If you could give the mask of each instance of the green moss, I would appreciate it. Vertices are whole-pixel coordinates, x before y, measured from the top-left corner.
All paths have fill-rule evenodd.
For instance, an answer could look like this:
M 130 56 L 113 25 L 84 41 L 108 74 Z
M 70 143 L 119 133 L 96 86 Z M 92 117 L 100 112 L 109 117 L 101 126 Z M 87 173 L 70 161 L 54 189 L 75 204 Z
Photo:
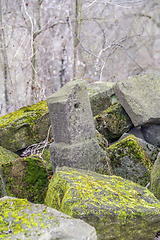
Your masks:
M 0 118 L 0 145 L 14 152 L 21 149 L 25 148 L 30 145 L 34 143 L 43 141 L 47 136 L 48 130 L 50 126 L 50 122 L 49 113 L 46 101 L 42 101 L 34 105 L 29 106 L 19 109 L 19 110 L 12 113 L 6 115 Z
M 100 114 L 94 117 L 96 124 L 96 128 L 100 133 L 104 135 L 107 140 L 112 142 L 113 140 L 118 138 L 119 137 L 125 132 L 129 130 L 132 126 L 132 123 L 129 117 L 120 104 L 116 102 L 117 103 L 112 104 L 108 109 L 104 111 Z
M 48 185 L 49 181 L 48 176 L 48 174 L 40 158 L 33 156 L 32 156 L 22 159 L 18 159 L 9 163 L 5 164 L 2 165 L 2 170 L 6 183 L 6 190 L 10 196 L 14 196 L 20 198 L 26 198 L 30 201 L 36 203 L 43 203 Z
M 2 163 L 6 163 L 16 159 L 19 157 L 18 155 L 6 149 L 1 146 L 0 147 L 0 165 Z
M 142 186 L 146 186 L 150 180 L 150 176 L 153 166 L 153 165 L 147 154 L 139 143 L 137 139 L 133 135 L 129 135 L 129 136 L 118 142 L 112 145 L 108 148 L 107 148 L 109 159 L 110 157 L 110 163 L 114 174 L 141 184 Z
M 112 145 L 107 149 L 110 154 L 111 161 L 115 163 L 113 164 L 118 164 L 118 160 L 127 154 L 136 160 L 141 162 L 151 171 L 153 167 L 153 165 L 148 156 L 142 147 L 139 143 L 137 139 L 134 135 L 129 135 L 129 136 L 118 142 Z

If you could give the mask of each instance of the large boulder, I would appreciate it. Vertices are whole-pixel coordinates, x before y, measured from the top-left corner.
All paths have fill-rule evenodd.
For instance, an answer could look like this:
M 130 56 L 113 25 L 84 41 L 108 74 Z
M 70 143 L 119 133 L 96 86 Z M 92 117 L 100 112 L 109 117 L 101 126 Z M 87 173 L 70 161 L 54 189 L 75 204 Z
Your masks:
M 26 240 L 30 239 L 33 240 L 49 240 L 54 239 L 65 240 L 63 239 L 70 240 L 97 240 L 95 229 L 93 227 L 81 220 L 71 218 L 71 217 L 56 210 L 52 208 L 47 207 L 43 205 L 30 203 L 25 199 L 19 199 L 11 197 L 4 197 L 0 199 L 0 239 L 13 240 L 21 239 Z
M 160 110 L 159 112 L 160 106 L 160 72 L 156 72 L 156 73 L 147 74 L 140 76 L 134 76 L 127 79 L 123 82 L 117 82 L 114 88 L 116 94 L 120 103 L 128 114 L 132 121 L 135 126 L 138 126 L 148 124 L 148 123 L 153 124 L 160 124 Z
M 139 143 L 137 139 L 137 138 L 132 135 L 130 135 L 125 138 L 112 145 L 108 148 L 107 148 L 109 159 L 110 157 L 110 162 L 112 169 L 113 174 L 131 180 L 140 184 L 145 187 L 150 181 L 150 176 L 153 165 L 147 154 Z
M 5 186 L 7 194 L 7 195 L 16 197 L 21 198 L 25 198 L 30 201 L 36 203 L 43 203 L 46 193 L 49 181 L 48 176 L 49 178 L 48 173 L 42 161 L 42 159 L 37 156 L 32 156 L 24 158 L 19 158 L 10 162 L 2 164 L 1 163 L 2 178 L 4 181 Z
M 153 170 L 151 174 L 151 184 L 150 188 L 151 192 L 155 193 L 154 194 L 157 198 L 158 199 L 160 200 L 160 154 L 159 152 L 157 159 L 154 164 Z
M 149 190 L 131 181 L 115 176 L 110 176 L 98 174 L 90 171 L 74 169 L 65 167 L 61 168 L 57 168 L 56 172 L 53 176 L 49 185 L 45 201 L 46 205 L 57 209 L 74 217 L 82 219 L 91 225 L 94 226 L 97 232 L 97 236 L 99 240 L 111 240 L 115 239 L 132 240 L 141 240 L 139 239 L 151 240 L 159 229 L 160 219 L 160 203 Z
M 50 124 L 49 113 L 46 101 L 43 101 L 36 104 L 30 106 L 24 107 L 15 112 L 6 115 L 2 117 L 0 117 L 0 145 L 14 152 L 19 151 L 17 150 L 23 149 L 32 144 L 38 142 L 40 142 L 46 139 L 48 131 Z
M 121 135 L 127 131 L 129 131 L 133 125 L 128 115 L 120 104 L 116 102 L 117 103 L 112 104 L 109 108 L 98 115 L 94 117 L 95 122 L 95 126 L 98 131 L 110 142 L 112 142 L 119 138 Z

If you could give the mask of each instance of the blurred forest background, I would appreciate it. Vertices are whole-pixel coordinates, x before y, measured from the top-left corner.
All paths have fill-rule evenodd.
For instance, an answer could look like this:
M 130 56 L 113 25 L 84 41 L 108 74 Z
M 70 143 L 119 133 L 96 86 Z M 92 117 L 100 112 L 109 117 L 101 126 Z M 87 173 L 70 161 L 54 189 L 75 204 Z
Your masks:
M 76 79 L 84 79 L 89 83 L 97 81 L 114 82 L 135 75 L 156 71 L 160 69 L 160 0 L 69 0 L 0 0 L 0 116 L 18 109 L 21 107 L 32 104 L 45 99 L 69 81 Z

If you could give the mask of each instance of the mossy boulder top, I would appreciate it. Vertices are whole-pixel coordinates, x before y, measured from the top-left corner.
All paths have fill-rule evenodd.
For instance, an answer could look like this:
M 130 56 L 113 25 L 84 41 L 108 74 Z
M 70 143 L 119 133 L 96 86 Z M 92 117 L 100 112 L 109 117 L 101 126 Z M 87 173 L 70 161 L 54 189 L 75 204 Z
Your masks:
M 104 240 L 105 239 L 115 239 L 128 240 L 128 235 L 130 240 L 141 239 L 150 240 L 155 234 L 155 232 L 159 230 L 160 218 L 160 203 L 149 190 L 135 183 L 117 176 L 110 176 L 98 174 L 90 171 L 73 169 L 71 168 L 64 167 L 62 168 L 57 168 L 56 172 L 53 176 L 49 185 L 45 201 L 46 205 L 54 208 L 70 215 L 74 217 L 83 219 L 88 223 L 95 227 L 98 235 L 98 239 Z
M 50 125 L 50 122 L 49 113 L 46 101 L 43 101 L 36 104 L 30 106 L 24 107 L 16 111 L 6 115 L 2 117 L 0 117 L 0 145 L 14 152 L 27 147 L 28 146 L 34 143 L 42 141 L 46 139 L 48 130 Z
M 95 240 L 97 239 L 95 229 L 88 224 L 81 220 L 74 219 L 67 215 L 57 211 L 55 209 L 49 208 L 43 205 L 39 204 L 34 204 L 29 202 L 25 199 L 19 199 L 11 197 L 4 197 L 0 199 L 0 239 L 15 240 L 20 240 L 24 239 L 31 240 L 47 240 L 54 239 L 65 240 L 63 239 L 70 240 L 81 240 L 86 239 Z
M 134 135 L 130 135 L 125 138 L 121 140 L 107 148 L 109 159 L 110 157 L 110 162 L 112 169 L 113 174 L 114 174 L 141 184 L 142 186 L 146 186 L 150 180 L 150 176 L 153 166 L 152 162 L 151 161 L 143 148 L 140 144 L 137 139 Z

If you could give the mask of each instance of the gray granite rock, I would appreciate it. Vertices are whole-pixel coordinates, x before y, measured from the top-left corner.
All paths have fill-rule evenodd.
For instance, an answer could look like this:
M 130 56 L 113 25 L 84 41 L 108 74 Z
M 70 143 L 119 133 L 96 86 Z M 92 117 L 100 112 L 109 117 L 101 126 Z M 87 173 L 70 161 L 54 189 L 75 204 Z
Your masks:
M 137 126 L 143 125 L 148 123 L 153 124 L 159 124 L 160 122 L 160 72 L 155 72 L 157 73 L 154 73 L 142 75 L 131 77 L 122 82 L 117 82 L 114 88 L 115 93 L 117 96 L 119 101 L 126 111 L 131 119 L 134 125 Z
M 75 80 L 77 81 L 70 82 L 47 99 L 47 102 L 49 109 L 52 126 L 53 135 L 55 142 L 51 144 L 50 148 L 50 152 L 53 171 L 54 172 L 57 166 L 63 166 L 74 167 L 82 169 L 89 169 L 94 171 L 101 168 L 106 158 L 106 152 L 102 150 L 99 146 L 96 136 L 94 122 L 85 81 L 81 80 Z
M 52 208 L 50 208 L 40 204 L 34 204 L 29 202 L 25 199 L 21 199 L 9 197 L 4 197 L 0 199 L 0 210 L 1 208 L 0 216 L 1 220 L 0 229 L 0 239 L 15 240 L 19 239 L 22 240 L 51 240 L 55 239 L 64 240 L 97 240 L 96 233 L 95 228 L 81 220 L 73 218 Z
M 160 147 L 160 124 L 156 124 L 158 125 L 154 125 L 142 126 L 141 128 L 144 139 L 151 144 L 156 146 Z

